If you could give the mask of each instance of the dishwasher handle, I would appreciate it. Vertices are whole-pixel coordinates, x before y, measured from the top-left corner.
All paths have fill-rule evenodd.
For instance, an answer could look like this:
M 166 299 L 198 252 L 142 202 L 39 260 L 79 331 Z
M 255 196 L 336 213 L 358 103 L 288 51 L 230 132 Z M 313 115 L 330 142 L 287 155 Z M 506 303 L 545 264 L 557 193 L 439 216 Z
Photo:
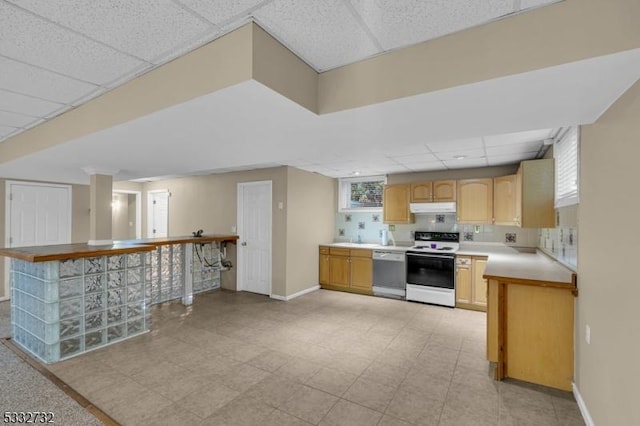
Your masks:
M 400 252 L 388 251 L 382 251 L 374 250 L 372 256 L 373 260 L 381 260 L 388 261 L 405 262 L 405 254 Z

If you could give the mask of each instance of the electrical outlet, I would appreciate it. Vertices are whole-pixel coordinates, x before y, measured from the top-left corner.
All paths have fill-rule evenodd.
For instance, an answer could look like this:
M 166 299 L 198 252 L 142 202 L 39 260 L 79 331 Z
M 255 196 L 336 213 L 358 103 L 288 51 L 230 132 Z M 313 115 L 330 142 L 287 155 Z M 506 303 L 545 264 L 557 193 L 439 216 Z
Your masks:
M 589 325 L 586 325 L 585 330 L 585 339 L 587 344 L 590 344 L 591 338 L 591 330 Z
M 395 231 L 395 225 L 391 224 L 390 226 L 389 224 L 389 231 Z
M 476 234 L 481 232 L 481 226 L 479 225 L 475 225 L 474 228 L 474 233 L 476 233 Z

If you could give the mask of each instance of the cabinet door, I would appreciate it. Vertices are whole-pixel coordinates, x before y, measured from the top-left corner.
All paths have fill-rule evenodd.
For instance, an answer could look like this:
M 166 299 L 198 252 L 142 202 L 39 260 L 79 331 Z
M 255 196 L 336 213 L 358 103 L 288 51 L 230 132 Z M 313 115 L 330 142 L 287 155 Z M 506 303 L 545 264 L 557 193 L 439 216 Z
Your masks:
M 456 303 L 469 304 L 471 303 L 472 297 L 471 283 L 472 279 L 471 272 L 471 265 L 458 265 L 456 271 Z
M 451 202 L 456 201 L 456 180 L 448 180 L 446 181 L 439 181 L 433 182 L 433 202 Z
M 473 259 L 473 274 L 472 299 L 472 304 L 478 306 L 486 308 L 487 304 L 487 288 L 488 284 L 486 279 L 483 278 L 486 266 L 487 260 L 483 259 Z
M 420 202 L 431 202 L 433 198 L 433 190 L 432 182 L 422 182 L 420 183 L 415 183 L 410 185 L 411 195 L 411 202 L 417 203 Z
M 469 179 L 457 181 L 457 209 L 458 223 L 492 223 L 493 215 L 493 179 L 489 178 L 485 179 Z
M 328 253 L 323 253 L 321 249 L 319 256 L 319 283 L 322 285 L 329 284 L 330 280 L 330 264 L 329 257 Z
M 410 190 L 410 185 L 406 184 L 395 184 L 393 185 L 385 185 L 384 189 L 383 204 L 383 219 L 384 223 L 399 224 L 404 224 L 413 223 L 413 214 L 411 214 L 409 210 Z
M 335 286 L 347 288 L 349 287 L 350 279 L 350 266 L 349 257 L 345 256 L 338 256 L 330 255 L 329 258 L 330 279 L 329 284 Z
M 494 223 L 497 225 L 503 225 L 518 226 L 517 210 L 518 192 L 518 180 L 517 175 L 513 175 L 504 176 L 494 178 L 494 204 L 493 208 L 494 214 Z
M 372 278 L 373 266 L 372 259 L 361 257 L 351 257 L 351 287 L 355 289 L 364 290 L 372 290 Z

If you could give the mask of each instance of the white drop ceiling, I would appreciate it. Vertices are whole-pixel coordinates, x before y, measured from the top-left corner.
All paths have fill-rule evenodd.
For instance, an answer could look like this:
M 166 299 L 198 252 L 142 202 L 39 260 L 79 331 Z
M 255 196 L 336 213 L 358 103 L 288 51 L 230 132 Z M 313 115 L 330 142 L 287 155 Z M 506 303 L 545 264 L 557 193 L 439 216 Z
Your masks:
M 139 119 L 0 166 L 0 176 L 79 182 L 87 181 L 80 168 L 91 164 L 124 170 L 117 180 L 249 169 L 286 164 L 336 177 L 349 175 L 355 170 L 368 174 L 463 168 L 513 163 L 540 154 L 544 139 L 551 137 L 560 126 L 593 120 L 638 77 L 635 68 L 617 69 L 638 57 L 620 56 L 552 71 L 542 70 L 536 75 L 503 79 L 498 83 L 450 90 L 324 116 L 315 116 L 256 82 L 249 82 Z M 0 0 L 0 142 L 33 127 L 214 39 L 249 21 L 255 21 L 307 63 L 320 72 L 552 3 L 559 0 L 324 0 L 312 1 L 278 0 L 108 0 L 91 2 L 75 0 Z M 220 122 L 199 121 L 197 108 L 221 110 Z M 519 107 L 503 110 L 467 100 L 477 99 Z M 594 89 L 586 103 L 579 92 Z M 549 103 L 553 96 L 566 96 L 558 102 Z M 264 119 L 271 107 L 273 123 Z M 596 72 L 599 77 L 589 79 L 588 72 Z M 272 123 L 287 127 L 286 133 Z M 456 107 L 438 109 L 438 104 Z M 150 162 L 150 150 L 156 153 Z

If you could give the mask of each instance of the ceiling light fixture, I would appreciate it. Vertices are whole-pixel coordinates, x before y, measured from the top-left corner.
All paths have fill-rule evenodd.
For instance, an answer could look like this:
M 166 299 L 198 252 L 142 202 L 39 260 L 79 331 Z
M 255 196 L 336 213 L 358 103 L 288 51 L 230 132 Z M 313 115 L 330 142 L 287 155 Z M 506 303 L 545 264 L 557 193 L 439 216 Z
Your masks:
M 463 160 L 467 157 L 464 155 L 459 155 L 452 157 L 457 160 Z
M 360 174 L 360 171 L 354 171 L 353 170 L 352 175 L 357 176 L 361 175 Z

